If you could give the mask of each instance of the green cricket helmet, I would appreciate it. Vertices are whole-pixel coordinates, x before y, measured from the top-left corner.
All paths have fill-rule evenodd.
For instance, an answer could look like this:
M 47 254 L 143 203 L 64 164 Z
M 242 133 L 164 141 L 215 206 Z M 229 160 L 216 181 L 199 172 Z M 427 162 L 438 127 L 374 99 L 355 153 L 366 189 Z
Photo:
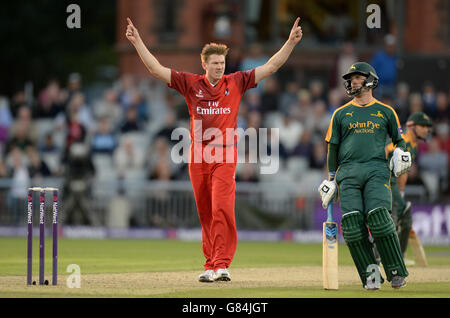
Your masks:
M 411 123 L 415 125 L 420 125 L 432 127 L 432 122 L 430 118 L 423 112 L 417 112 L 410 115 L 407 120 L 408 123 Z
M 362 88 L 374 89 L 378 86 L 378 82 L 379 78 L 374 68 L 369 64 L 365 62 L 356 62 L 350 67 L 346 74 L 342 76 L 345 81 L 344 84 L 347 94 L 350 96 L 358 95 L 361 92 Z M 356 90 L 352 90 L 351 83 L 351 76 L 355 74 L 360 74 L 366 77 L 362 87 Z

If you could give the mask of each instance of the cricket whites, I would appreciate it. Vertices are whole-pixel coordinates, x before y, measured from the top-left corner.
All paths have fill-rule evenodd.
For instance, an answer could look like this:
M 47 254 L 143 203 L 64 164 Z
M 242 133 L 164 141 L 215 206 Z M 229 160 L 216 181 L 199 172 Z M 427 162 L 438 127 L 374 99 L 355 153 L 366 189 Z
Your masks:
M 328 213 L 327 221 L 323 223 L 323 285 L 324 289 L 329 290 L 338 290 L 338 244 L 337 240 L 338 226 L 337 222 L 333 222 L 333 212 L 332 203 L 329 203 L 327 211 Z

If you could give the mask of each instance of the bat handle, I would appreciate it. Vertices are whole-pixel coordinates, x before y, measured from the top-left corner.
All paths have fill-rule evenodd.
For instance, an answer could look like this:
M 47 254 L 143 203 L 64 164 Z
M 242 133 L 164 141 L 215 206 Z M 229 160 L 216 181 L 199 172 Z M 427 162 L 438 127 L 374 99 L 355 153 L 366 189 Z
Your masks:
M 328 213 L 327 220 L 329 222 L 333 222 L 333 207 L 331 201 L 328 205 L 327 210 L 327 215 Z

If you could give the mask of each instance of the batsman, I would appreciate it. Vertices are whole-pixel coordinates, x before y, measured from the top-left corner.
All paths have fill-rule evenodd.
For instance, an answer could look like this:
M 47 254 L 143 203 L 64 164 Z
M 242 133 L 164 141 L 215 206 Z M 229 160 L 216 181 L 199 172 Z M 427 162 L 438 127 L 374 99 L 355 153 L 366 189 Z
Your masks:
M 357 62 L 350 67 L 347 73 L 343 75 L 345 90 L 352 100 L 339 108 L 333 113 L 325 139 L 328 144 L 327 162 L 329 175 L 328 180 L 324 180 L 318 188 L 322 200 L 322 204 L 325 209 L 330 201 L 339 199 L 342 216 L 341 224 L 343 237 L 348 247 L 364 288 L 368 290 L 378 290 L 384 281 L 379 269 L 369 237 L 369 230 L 380 253 L 387 280 L 392 283 L 392 288 L 399 288 L 406 285 L 407 270 L 403 258 L 395 225 L 391 215 L 391 189 L 390 185 L 391 171 L 397 177 L 408 171 L 411 165 L 411 155 L 406 149 L 406 144 L 402 137 L 401 127 L 396 113 L 392 107 L 375 99 L 372 94 L 378 83 L 378 77 L 375 70 L 369 63 Z M 389 136 L 396 147 L 390 163 L 386 158 L 385 149 L 386 141 Z
M 404 200 L 404 189 L 409 175 L 405 173 L 397 178 L 394 175 L 391 179 L 392 203 L 392 216 L 396 225 L 399 238 L 402 255 L 405 256 L 409 238 L 413 223 L 411 211 L 411 202 Z M 417 146 L 419 141 L 425 141 L 429 134 L 432 126 L 432 123 L 428 115 L 422 112 L 417 112 L 410 115 L 407 120 L 406 125 L 407 130 L 402 136 L 406 144 L 407 151 L 411 153 L 412 160 L 415 160 L 417 153 Z M 396 147 L 391 143 L 386 146 L 386 154 L 389 160 L 391 159 Z

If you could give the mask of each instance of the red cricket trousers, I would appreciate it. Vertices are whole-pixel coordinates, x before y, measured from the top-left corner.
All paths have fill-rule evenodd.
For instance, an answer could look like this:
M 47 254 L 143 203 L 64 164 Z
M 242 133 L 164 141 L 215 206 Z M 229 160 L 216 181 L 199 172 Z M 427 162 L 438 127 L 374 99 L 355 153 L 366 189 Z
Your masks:
M 237 158 L 237 150 L 235 146 L 225 146 L 213 147 L 198 143 L 192 142 L 190 152 L 189 173 L 194 193 L 197 209 L 202 228 L 202 245 L 203 253 L 206 259 L 204 266 L 205 270 L 211 269 L 216 270 L 219 268 L 228 268 L 232 261 L 235 253 L 237 242 L 237 235 L 235 217 L 235 192 L 236 188 L 235 177 Z M 211 162 L 217 151 L 223 151 L 222 162 Z M 201 162 L 195 160 L 195 156 L 201 155 Z M 205 151 L 206 146 L 210 148 Z

